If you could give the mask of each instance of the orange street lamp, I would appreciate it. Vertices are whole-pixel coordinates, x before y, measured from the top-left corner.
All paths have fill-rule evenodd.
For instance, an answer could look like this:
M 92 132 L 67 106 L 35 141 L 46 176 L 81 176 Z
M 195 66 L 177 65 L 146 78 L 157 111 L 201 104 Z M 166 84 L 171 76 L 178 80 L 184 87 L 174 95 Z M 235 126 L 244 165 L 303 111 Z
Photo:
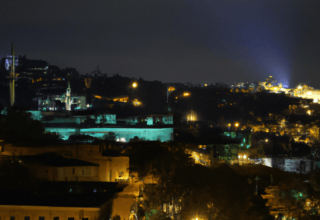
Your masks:
M 228 131 L 230 131 L 231 123 L 228 123 Z
M 133 84 L 132 82 L 132 87 L 135 88 L 137 88 L 138 85 L 135 81 Z
M 233 125 L 237 128 L 239 127 L 239 123 L 237 122 Z
M 184 92 L 183 95 L 185 97 L 190 96 L 190 93 L 188 92 Z

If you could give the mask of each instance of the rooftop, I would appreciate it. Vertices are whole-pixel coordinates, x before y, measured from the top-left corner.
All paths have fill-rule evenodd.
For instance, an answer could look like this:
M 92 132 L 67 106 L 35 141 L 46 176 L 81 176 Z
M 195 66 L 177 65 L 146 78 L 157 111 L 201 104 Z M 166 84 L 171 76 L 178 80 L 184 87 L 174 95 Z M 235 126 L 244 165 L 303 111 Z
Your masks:
M 58 167 L 64 167 L 83 166 L 98 166 L 100 165 L 96 164 L 77 159 L 67 158 L 54 154 L 50 153 L 46 154 L 31 156 L 27 156 L 21 157 L 21 160 L 24 162 L 33 162 L 49 166 Z

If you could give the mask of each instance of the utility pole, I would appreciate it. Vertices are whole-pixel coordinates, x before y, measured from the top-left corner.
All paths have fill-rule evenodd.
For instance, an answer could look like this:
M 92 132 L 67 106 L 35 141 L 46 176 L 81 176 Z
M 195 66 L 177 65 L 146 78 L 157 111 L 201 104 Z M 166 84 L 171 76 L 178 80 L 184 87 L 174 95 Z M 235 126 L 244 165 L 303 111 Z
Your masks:
M 11 108 L 14 105 L 15 101 L 15 76 L 16 78 L 15 73 L 15 56 L 14 49 L 14 45 L 12 42 L 12 52 L 11 50 L 12 56 L 12 64 L 11 66 L 9 78 L 10 82 L 9 81 L 10 102 Z

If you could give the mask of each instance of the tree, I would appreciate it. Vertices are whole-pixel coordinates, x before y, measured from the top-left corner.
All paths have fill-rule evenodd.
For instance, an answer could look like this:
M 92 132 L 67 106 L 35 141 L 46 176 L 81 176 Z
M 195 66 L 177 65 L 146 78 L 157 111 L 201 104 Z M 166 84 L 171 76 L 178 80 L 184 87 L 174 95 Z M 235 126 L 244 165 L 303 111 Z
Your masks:
M 24 111 L 10 109 L 7 114 L 0 123 L 0 138 L 5 140 L 7 142 L 13 142 L 15 143 L 21 141 L 36 140 L 41 138 L 43 134 L 44 130 L 44 128 L 40 121 L 34 120 L 31 117 L 31 113 L 28 113 Z

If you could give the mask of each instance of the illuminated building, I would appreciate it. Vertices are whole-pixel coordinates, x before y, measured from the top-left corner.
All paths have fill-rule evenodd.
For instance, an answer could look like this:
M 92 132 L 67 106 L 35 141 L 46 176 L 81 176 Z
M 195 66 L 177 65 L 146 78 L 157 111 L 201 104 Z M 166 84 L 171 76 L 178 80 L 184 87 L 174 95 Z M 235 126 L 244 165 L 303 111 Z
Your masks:
M 186 117 L 187 121 L 197 121 L 198 119 L 196 113 L 192 110 L 189 115 L 188 113 Z
M 129 182 L 129 157 L 123 156 L 109 156 L 104 153 L 104 150 L 107 150 L 107 146 L 103 146 L 91 144 L 81 144 L 68 145 L 62 145 L 44 146 L 40 148 L 27 146 L 23 147 L 17 147 L 10 144 L 4 145 L 0 154 L 2 156 L 13 156 L 15 155 L 21 157 L 22 165 L 29 167 L 31 172 L 37 177 L 51 181 L 86 181 L 90 182 L 94 181 L 103 182 Z
M 312 99 L 314 103 L 319 103 L 320 101 L 320 90 L 316 90 L 312 87 L 310 87 L 304 84 L 300 84 L 294 89 L 293 90 L 292 96 L 301 98 L 306 99 Z
M 196 164 L 200 164 L 206 166 L 210 166 L 216 163 L 220 163 L 239 164 L 241 165 L 246 164 L 253 163 L 250 157 L 251 152 L 252 154 L 251 143 L 251 133 L 246 131 L 239 132 L 225 132 L 221 135 L 221 139 L 215 140 L 215 144 L 210 144 L 210 141 L 206 141 L 202 140 L 191 144 L 193 145 L 197 145 L 197 149 L 196 147 L 186 150 L 186 153 L 189 154 Z
M 286 120 L 284 116 L 272 114 L 269 114 L 269 118 L 252 124 L 251 125 L 252 132 L 261 132 L 272 133 L 278 136 L 283 136 L 285 135 L 291 138 L 296 142 L 305 143 L 311 147 L 314 143 L 320 140 L 319 130 L 320 126 L 317 122 L 305 123 L 290 121 Z M 305 115 L 309 115 L 307 108 L 301 107 L 301 111 Z M 296 113 L 297 106 L 292 110 Z
M 67 219 L 80 220 L 110 219 L 115 219 L 114 217 L 119 216 L 119 219 L 129 219 L 130 213 L 130 209 L 134 202 L 138 197 L 136 191 L 137 187 L 133 184 L 123 185 L 112 183 L 98 183 L 92 184 L 77 182 L 77 184 L 57 184 L 49 184 L 51 193 L 29 193 L 27 192 L 21 193 L 10 191 L 3 193 L 3 197 L 0 200 L 0 218 L 6 220 L 37 219 L 38 220 L 63 220 Z M 57 187 L 69 189 L 69 191 L 60 191 L 56 189 Z
M 280 186 L 276 186 L 272 185 L 264 189 L 267 194 L 261 194 L 263 199 L 267 200 L 266 204 L 269 208 L 269 213 L 276 219 L 299 219 L 299 217 L 305 215 L 308 219 L 317 218 L 318 214 L 320 213 L 319 198 L 315 197 L 307 190 L 302 188 L 298 189 L 292 187 Z M 304 214 L 309 212 L 313 214 Z
M 71 106 L 73 99 L 71 102 L 71 91 L 70 82 L 68 82 L 68 87 L 66 91 L 65 99 L 63 99 L 61 100 L 62 104 L 64 101 L 66 104 L 66 109 L 67 111 L 71 111 Z
M 260 159 L 261 163 L 262 164 L 269 167 L 280 169 L 280 170 L 292 173 L 302 174 L 306 174 L 315 169 L 312 167 L 314 166 L 316 167 L 312 159 L 296 157 L 291 157 L 279 156 L 277 157 L 268 157 L 262 158 Z
M 136 137 L 137 137 L 141 140 L 152 141 L 160 141 L 164 142 L 173 140 L 173 120 L 172 116 L 148 116 L 134 117 L 126 119 L 119 119 L 117 124 L 116 115 L 108 114 L 84 115 L 72 115 L 72 114 L 57 112 L 51 112 L 29 111 L 34 119 L 40 119 L 44 124 L 46 132 L 53 132 L 58 134 L 60 139 L 68 140 L 71 135 L 88 135 L 100 139 L 104 139 L 110 133 L 114 133 L 116 140 L 126 140 L 123 142 L 128 142 Z M 87 119 L 95 123 L 87 127 L 86 123 Z
M 70 158 L 65 158 L 61 156 L 51 155 L 41 155 L 24 157 L 20 158 L 23 165 L 28 167 L 30 172 L 36 177 L 41 179 L 45 179 L 51 181 L 101 181 L 99 175 L 99 165 L 94 163 L 87 162 L 82 160 Z
M 61 219 L 65 216 L 74 219 L 92 219 L 98 219 L 101 210 L 99 206 L 97 207 L 90 207 L 90 204 L 88 207 L 84 207 L 83 208 L 84 204 L 79 204 L 79 198 L 77 201 L 80 207 L 73 207 L 74 205 L 70 204 L 71 202 L 75 202 L 75 199 L 71 199 L 70 196 L 63 198 L 57 196 L 61 203 L 59 206 L 59 202 L 54 205 L 50 205 L 49 201 L 45 202 L 39 198 L 37 202 L 31 203 L 35 200 L 34 195 L 28 195 L 34 199 L 31 199 L 28 203 L 25 198 L 24 200 L 21 198 L 12 202 L 8 202 L 0 205 L 0 216 L 4 219 L 38 219 L 42 220 L 51 219 L 56 220 Z M 47 196 L 47 200 L 54 199 L 54 197 L 46 195 Z M 69 201 L 69 204 L 70 205 L 65 206 L 66 202 L 62 201 Z M 112 213 L 108 213 L 105 218 L 107 218 Z M 19 205 L 19 200 L 23 201 Z M 102 203 L 98 205 L 104 205 Z M 14 198 L 18 198 L 18 196 Z
M 86 96 L 73 96 L 71 93 L 71 87 L 69 82 L 66 90 L 62 89 L 42 89 L 37 93 L 38 105 L 38 110 L 47 111 L 51 111 L 64 110 L 71 111 L 71 109 L 79 110 L 80 109 L 87 109 Z M 61 103 L 65 103 L 64 107 L 58 104 Z

